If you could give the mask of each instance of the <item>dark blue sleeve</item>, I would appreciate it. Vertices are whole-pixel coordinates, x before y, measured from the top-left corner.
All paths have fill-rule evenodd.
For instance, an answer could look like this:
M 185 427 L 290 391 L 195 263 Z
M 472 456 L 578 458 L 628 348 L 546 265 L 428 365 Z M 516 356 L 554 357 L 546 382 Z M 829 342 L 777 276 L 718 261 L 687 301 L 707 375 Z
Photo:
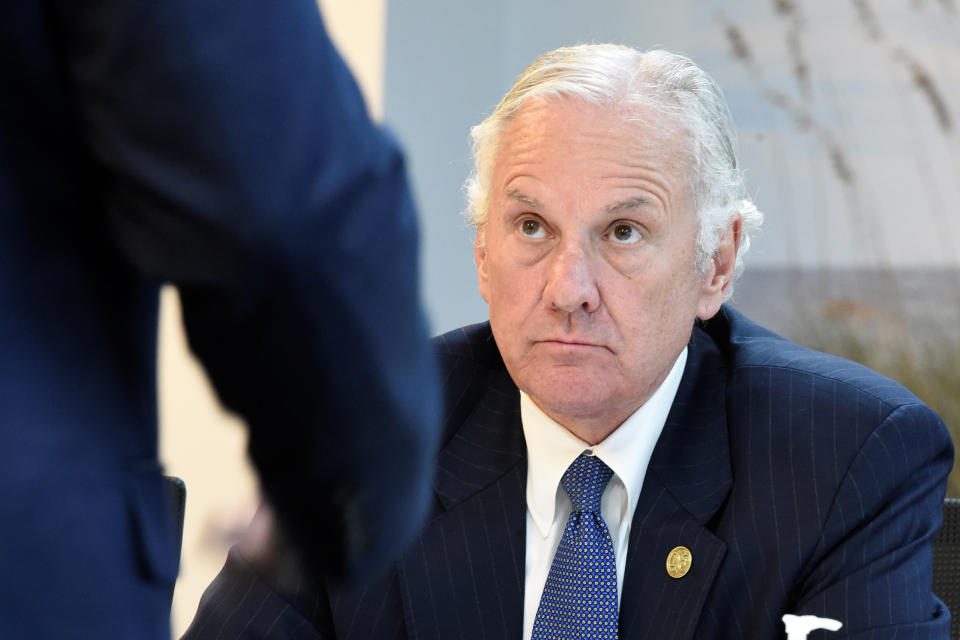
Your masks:
M 920 403 L 904 405 L 895 410 L 873 431 L 847 469 L 825 521 L 820 539 L 811 557 L 805 578 L 796 586 L 797 613 L 830 618 L 844 622 L 842 631 L 822 636 L 833 638 L 948 638 L 951 614 L 931 592 L 932 576 L 931 543 L 940 526 L 946 479 L 953 462 L 953 449 L 947 429 L 937 415 Z
M 438 419 L 438 393 L 418 290 L 416 223 L 402 157 L 395 142 L 369 119 L 357 87 L 326 34 L 314 0 L 143 0 L 66 1 L 52 6 L 50 17 L 64 51 L 64 68 L 86 148 L 98 169 L 89 178 L 103 195 L 103 229 L 142 277 L 178 286 L 190 347 L 203 363 L 224 405 L 243 416 L 250 428 L 250 454 L 260 474 L 263 489 L 315 573 L 334 576 L 380 568 L 411 539 L 426 511 Z
M 200 600 L 197 613 L 181 640 L 331 640 L 336 637 L 330 621 L 330 607 L 325 591 L 311 586 L 300 576 L 294 589 L 283 593 L 271 587 L 242 556 L 235 547 L 229 553 L 223 568 L 206 590 Z

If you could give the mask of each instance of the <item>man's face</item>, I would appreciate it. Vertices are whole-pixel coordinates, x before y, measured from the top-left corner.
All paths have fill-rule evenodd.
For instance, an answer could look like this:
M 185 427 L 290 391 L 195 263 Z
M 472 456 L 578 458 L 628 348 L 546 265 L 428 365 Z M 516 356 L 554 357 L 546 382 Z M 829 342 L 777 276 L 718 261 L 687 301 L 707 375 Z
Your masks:
M 730 273 L 717 260 L 703 273 L 696 268 L 696 239 L 698 227 L 689 187 L 685 135 L 661 115 L 644 107 L 628 123 L 618 111 L 570 100 L 532 100 L 520 108 L 501 134 L 490 185 L 488 221 L 478 234 L 476 250 L 480 293 L 489 305 L 491 328 L 512 379 L 542 410 L 582 438 L 599 442 L 655 392 L 689 339 L 696 316 L 710 318 L 719 307 Z

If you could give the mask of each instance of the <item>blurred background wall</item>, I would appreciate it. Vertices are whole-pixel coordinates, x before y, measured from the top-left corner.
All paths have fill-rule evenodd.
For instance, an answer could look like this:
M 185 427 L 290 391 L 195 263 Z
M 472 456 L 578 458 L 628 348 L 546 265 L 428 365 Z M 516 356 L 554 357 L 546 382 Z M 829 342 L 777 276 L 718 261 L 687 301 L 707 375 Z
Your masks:
M 437 0 L 408 0 L 391 4 L 387 30 L 385 113 L 408 147 L 425 222 L 427 298 L 438 330 L 482 318 L 485 310 L 475 292 L 469 236 L 456 214 L 463 206 L 459 187 L 470 168 L 466 131 L 489 112 L 523 67 L 544 51 L 567 44 L 610 40 L 643 48 L 660 46 L 689 55 L 716 78 L 725 91 L 740 132 L 740 150 L 750 188 L 769 220 L 749 259 L 752 273 L 766 272 L 786 295 L 775 305 L 754 304 L 747 285 L 736 301 L 751 308 L 758 320 L 782 326 L 816 302 L 798 280 L 820 275 L 817 285 L 826 297 L 847 296 L 846 280 L 823 273 L 878 272 L 884 309 L 912 311 L 916 271 L 939 292 L 938 318 L 947 329 L 956 326 L 960 287 L 952 276 L 933 285 L 933 274 L 960 266 L 960 219 L 950 206 L 960 199 L 960 153 L 956 129 L 960 103 L 960 25 L 956 0 L 846 0 L 830 3 L 808 0 L 683 0 L 655 5 L 620 0 L 447 3 Z
M 486 309 L 476 290 L 471 233 L 459 214 L 463 207 L 462 184 L 470 169 L 468 129 L 486 116 L 526 64 L 548 49 L 575 43 L 610 41 L 645 48 L 660 46 L 689 55 L 716 78 L 727 95 L 740 135 L 740 151 L 750 191 L 768 220 L 755 241 L 732 303 L 756 320 L 798 341 L 862 361 L 905 383 L 939 411 L 955 430 L 960 423 L 960 226 L 960 139 L 960 0 L 680 0 L 659 4 L 616 0 L 489 0 L 483 3 L 416 0 L 320 0 L 331 31 L 361 83 L 372 113 L 382 118 L 406 146 L 421 217 L 424 292 L 435 333 L 486 318 Z M 182 565 L 174 602 L 174 629 L 179 634 L 191 619 L 203 588 L 218 571 L 230 542 L 252 513 L 256 491 L 244 458 L 245 436 L 241 427 L 218 411 L 200 372 L 185 351 L 174 291 L 164 292 L 161 350 L 162 445 L 168 472 L 185 478 L 188 494 Z M 960 495 L 955 479 L 950 492 Z

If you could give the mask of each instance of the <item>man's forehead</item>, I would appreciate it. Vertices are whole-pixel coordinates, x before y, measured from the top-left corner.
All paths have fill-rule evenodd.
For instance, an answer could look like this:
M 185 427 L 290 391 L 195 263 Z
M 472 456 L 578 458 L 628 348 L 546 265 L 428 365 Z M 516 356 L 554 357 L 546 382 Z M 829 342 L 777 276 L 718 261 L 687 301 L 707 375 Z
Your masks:
M 586 189 L 599 199 L 592 199 L 591 208 L 609 215 L 627 214 L 638 209 L 658 210 L 664 207 L 687 185 L 690 154 L 686 152 L 686 136 L 677 134 L 673 119 L 650 107 L 625 108 L 614 105 L 596 105 L 577 98 L 567 99 L 533 99 L 519 108 L 503 131 L 493 161 L 490 194 L 505 204 L 512 202 L 535 212 L 543 211 L 546 205 L 556 205 L 554 196 L 557 190 Z
M 605 208 L 605 213 L 612 215 L 628 212 L 636 209 L 646 207 L 651 205 L 651 201 L 649 198 L 640 196 L 627 198 L 610 203 Z M 534 197 L 527 194 L 515 187 L 510 187 L 506 193 L 507 197 L 518 201 L 535 210 L 543 209 L 543 204 Z

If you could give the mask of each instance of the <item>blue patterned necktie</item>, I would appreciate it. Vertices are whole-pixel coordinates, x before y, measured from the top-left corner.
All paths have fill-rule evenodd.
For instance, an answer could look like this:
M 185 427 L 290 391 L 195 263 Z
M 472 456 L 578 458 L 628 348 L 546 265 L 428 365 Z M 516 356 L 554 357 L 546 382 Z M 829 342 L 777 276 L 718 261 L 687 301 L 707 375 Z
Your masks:
M 601 495 L 614 472 L 597 457 L 582 454 L 570 465 L 560 481 L 572 501 L 573 508 L 555 555 L 548 575 L 534 623 L 532 640 L 615 640 L 618 636 L 618 610 L 617 577 L 613 544 L 609 531 L 600 514 Z

